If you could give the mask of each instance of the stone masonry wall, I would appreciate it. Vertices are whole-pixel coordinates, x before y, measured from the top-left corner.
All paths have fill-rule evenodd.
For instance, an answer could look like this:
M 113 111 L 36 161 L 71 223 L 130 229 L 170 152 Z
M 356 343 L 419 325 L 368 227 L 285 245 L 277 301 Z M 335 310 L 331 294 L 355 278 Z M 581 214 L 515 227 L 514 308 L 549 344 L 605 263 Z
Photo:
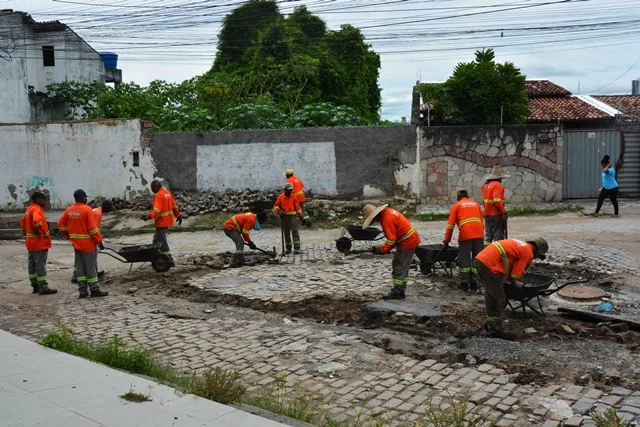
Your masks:
M 504 126 L 420 127 L 418 131 L 418 137 L 420 156 L 420 168 L 423 179 L 420 193 L 422 203 L 450 204 L 456 201 L 457 190 L 467 189 L 476 201 L 482 200 L 481 187 L 494 165 L 501 165 L 504 171 L 512 177 L 503 180 L 506 202 L 518 203 L 555 202 L 562 200 L 562 170 L 563 130 L 561 125 L 528 125 L 524 126 Z

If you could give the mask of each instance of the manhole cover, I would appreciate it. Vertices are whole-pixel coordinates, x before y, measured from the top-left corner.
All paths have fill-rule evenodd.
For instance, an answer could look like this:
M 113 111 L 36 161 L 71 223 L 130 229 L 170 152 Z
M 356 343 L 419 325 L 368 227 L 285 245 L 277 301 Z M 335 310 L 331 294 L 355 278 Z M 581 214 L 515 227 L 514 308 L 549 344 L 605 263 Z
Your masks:
M 597 300 L 601 298 L 606 296 L 606 292 L 601 289 L 596 287 L 578 286 L 574 286 L 570 285 L 558 291 L 558 295 L 563 298 L 574 300 L 584 301 L 589 300 Z

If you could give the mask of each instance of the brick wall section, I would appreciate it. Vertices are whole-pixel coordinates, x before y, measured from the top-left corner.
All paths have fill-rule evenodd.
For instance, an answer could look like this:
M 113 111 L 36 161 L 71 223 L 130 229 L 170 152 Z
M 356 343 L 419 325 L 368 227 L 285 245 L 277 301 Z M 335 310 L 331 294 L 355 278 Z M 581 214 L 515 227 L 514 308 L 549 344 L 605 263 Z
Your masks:
M 523 126 L 503 126 L 420 127 L 418 134 L 420 145 L 420 167 L 423 177 L 421 193 L 422 203 L 434 203 L 445 204 L 455 202 L 457 191 L 464 188 L 472 193 L 475 199 L 481 200 L 481 188 L 486 176 L 494 165 L 501 165 L 510 178 L 503 180 L 507 202 L 526 203 L 560 201 L 562 196 L 562 161 L 563 131 L 561 125 L 527 125 Z

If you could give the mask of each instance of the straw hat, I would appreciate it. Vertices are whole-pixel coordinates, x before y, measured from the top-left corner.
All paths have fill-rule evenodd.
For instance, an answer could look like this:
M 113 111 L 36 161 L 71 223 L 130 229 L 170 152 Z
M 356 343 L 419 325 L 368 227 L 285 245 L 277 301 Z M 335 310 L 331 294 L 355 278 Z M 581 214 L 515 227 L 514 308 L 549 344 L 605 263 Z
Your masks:
M 485 179 L 489 180 L 492 179 L 497 179 L 508 178 L 511 176 L 503 173 L 502 166 L 498 165 L 495 166 L 493 166 L 492 171 L 490 175 L 487 175 Z
M 363 215 L 365 218 L 362 229 L 368 228 L 371 223 L 378 214 L 388 206 L 388 204 L 385 204 L 379 207 L 375 207 L 374 205 L 368 204 L 363 208 Z

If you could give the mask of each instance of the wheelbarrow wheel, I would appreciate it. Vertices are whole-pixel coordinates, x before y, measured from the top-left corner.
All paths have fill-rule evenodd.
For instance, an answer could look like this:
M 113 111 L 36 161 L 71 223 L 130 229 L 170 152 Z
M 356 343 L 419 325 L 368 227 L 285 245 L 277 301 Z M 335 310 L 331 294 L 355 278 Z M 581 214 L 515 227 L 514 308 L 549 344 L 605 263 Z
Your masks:
M 347 252 L 351 249 L 352 245 L 352 244 L 351 240 L 347 237 L 342 237 L 336 240 L 336 247 L 338 251 L 343 253 Z
M 171 267 L 171 259 L 166 255 L 159 255 L 159 256 L 155 258 L 152 262 L 152 267 L 155 271 L 160 273 L 167 272 Z

